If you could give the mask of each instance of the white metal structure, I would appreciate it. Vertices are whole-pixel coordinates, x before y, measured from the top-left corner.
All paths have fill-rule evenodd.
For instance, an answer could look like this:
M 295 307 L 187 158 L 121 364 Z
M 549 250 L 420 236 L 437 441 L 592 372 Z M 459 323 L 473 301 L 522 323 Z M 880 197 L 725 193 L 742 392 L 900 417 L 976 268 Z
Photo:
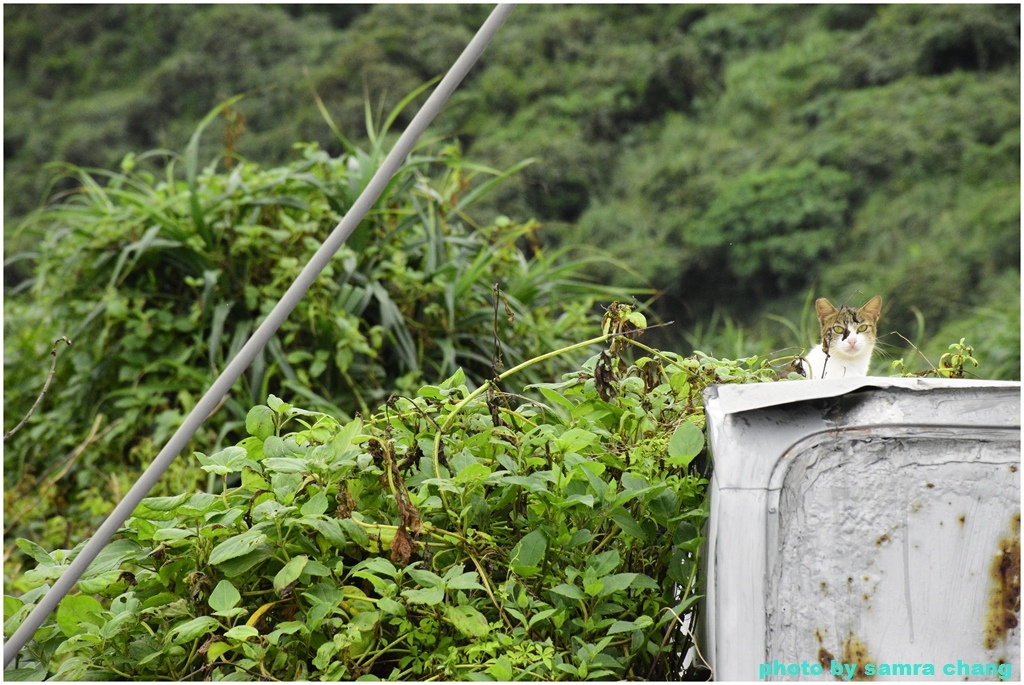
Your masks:
M 708 441 L 714 462 L 705 560 L 707 584 L 701 634 L 702 652 L 717 680 L 826 680 L 863 678 L 925 680 L 1020 680 L 1019 612 L 1020 608 L 1020 383 L 866 377 L 853 379 L 714 386 L 705 393 Z

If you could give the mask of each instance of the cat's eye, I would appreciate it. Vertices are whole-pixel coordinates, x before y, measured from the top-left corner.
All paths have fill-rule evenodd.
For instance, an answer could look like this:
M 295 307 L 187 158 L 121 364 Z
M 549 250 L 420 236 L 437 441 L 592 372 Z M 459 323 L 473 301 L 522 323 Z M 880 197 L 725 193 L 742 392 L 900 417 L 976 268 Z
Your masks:
M 845 327 L 837 324 L 832 327 L 832 331 L 837 334 L 841 334 L 845 331 Z
M 858 326 L 857 330 L 860 334 L 868 329 L 868 325 L 866 324 L 862 324 Z

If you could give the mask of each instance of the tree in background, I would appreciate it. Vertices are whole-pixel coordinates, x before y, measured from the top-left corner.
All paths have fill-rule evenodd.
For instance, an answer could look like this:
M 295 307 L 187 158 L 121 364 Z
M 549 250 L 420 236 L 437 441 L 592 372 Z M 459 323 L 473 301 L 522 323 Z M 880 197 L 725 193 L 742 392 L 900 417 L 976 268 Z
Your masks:
M 631 266 L 631 270 L 594 270 L 594 276 L 612 284 L 651 284 L 662 293 L 652 311 L 678 324 L 660 334 L 662 346 L 742 347 L 742 353 L 809 344 L 814 327 L 779 324 L 804 319 L 809 294 L 845 300 L 884 295 L 883 344 L 897 357 L 910 338 L 931 357 L 943 350 L 953 328 L 977 341 L 982 375 L 1019 378 L 1019 25 L 1019 7 L 994 5 L 638 6 L 520 6 L 437 124 L 437 133 L 456 138 L 473 159 L 502 169 L 532 157 L 538 161 L 476 205 L 482 222 L 500 215 L 535 217 L 548 226 L 544 240 L 560 245 L 606 251 Z M 40 165 L 57 158 L 84 166 L 112 167 L 130 150 L 183 147 L 199 117 L 218 100 L 245 90 L 246 135 L 238 141 L 239 154 L 269 164 L 286 163 L 294 140 L 318 141 L 331 155 L 343 151 L 316 109 L 314 89 L 346 134 L 363 129 L 365 98 L 387 111 L 416 86 L 444 70 L 483 18 L 483 7 L 385 5 L 340 9 L 315 6 L 116 6 L 59 11 L 45 6 L 5 7 L 5 199 L 8 218 L 38 204 L 51 177 Z M 821 171 L 797 197 L 767 197 L 785 192 L 812 167 Z M 728 211 L 757 184 L 760 210 Z M 732 321 L 743 342 L 708 323 Z M 758 246 L 740 245 L 728 236 L 748 237 L 753 230 Z

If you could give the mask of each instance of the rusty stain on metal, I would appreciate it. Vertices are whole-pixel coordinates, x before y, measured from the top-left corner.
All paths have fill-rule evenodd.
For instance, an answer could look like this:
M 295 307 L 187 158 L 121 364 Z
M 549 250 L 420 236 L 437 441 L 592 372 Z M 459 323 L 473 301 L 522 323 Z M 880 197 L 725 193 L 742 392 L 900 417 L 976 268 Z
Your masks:
M 832 667 L 832 663 L 834 660 L 834 655 L 823 646 L 821 646 L 818 651 L 818 662 L 826 672 L 830 672 Z M 842 679 L 838 675 L 835 679 Z
M 854 680 L 875 680 L 875 675 L 869 675 L 865 672 L 867 664 L 876 664 L 869 655 L 867 645 L 854 635 L 851 630 L 849 635 L 843 642 L 843 662 L 847 664 L 856 664 L 856 671 L 852 678 Z
M 817 628 L 815 630 L 815 637 L 817 640 L 819 645 L 818 656 L 818 662 L 826 672 L 830 672 L 831 670 L 832 663 L 835 659 L 834 655 L 823 645 L 823 637 L 821 629 Z M 826 629 L 823 631 L 827 634 L 828 630 Z
M 988 609 L 985 625 L 984 647 L 992 651 L 1000 641 L 1005 642 L 1008 631 L 1016 627 L 1019 623 L 1020 601 L 1020 512 L 1011 519 L 1011 534 L 999 541 L 999 550 L 993 558 L 991 569 L 993 584 L 989 594 Z
M 934 483 L 929 483 L 931 482 L 927 483 L 926 482 L 926 487 L 930 489 L 935 488 Z
M 891 541 L 891 540 L 887 532 L 878 538 L 875 542 L 875 546 L 880 546 Z
M 965 524 L 965 518 L 966 518 L 965 514 L 960 514 L 957 519 L 961 526 L 962 528 Z

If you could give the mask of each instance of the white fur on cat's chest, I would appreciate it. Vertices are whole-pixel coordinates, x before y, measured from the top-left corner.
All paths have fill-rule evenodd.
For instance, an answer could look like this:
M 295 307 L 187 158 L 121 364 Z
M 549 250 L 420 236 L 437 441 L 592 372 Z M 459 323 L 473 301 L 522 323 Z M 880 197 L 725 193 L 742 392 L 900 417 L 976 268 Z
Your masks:
M 873 346 L 865 344 L 860 345 L 852 350 L 846 349 L 836 349 L 840 347 L 834 343 L 827 357 L 820 345 L 816 346 L 807 354 L 805 358 L 810 368 L 809 378 L 815 380 L 820 379 L 837 378 L 860 377 L 867 375 Z

